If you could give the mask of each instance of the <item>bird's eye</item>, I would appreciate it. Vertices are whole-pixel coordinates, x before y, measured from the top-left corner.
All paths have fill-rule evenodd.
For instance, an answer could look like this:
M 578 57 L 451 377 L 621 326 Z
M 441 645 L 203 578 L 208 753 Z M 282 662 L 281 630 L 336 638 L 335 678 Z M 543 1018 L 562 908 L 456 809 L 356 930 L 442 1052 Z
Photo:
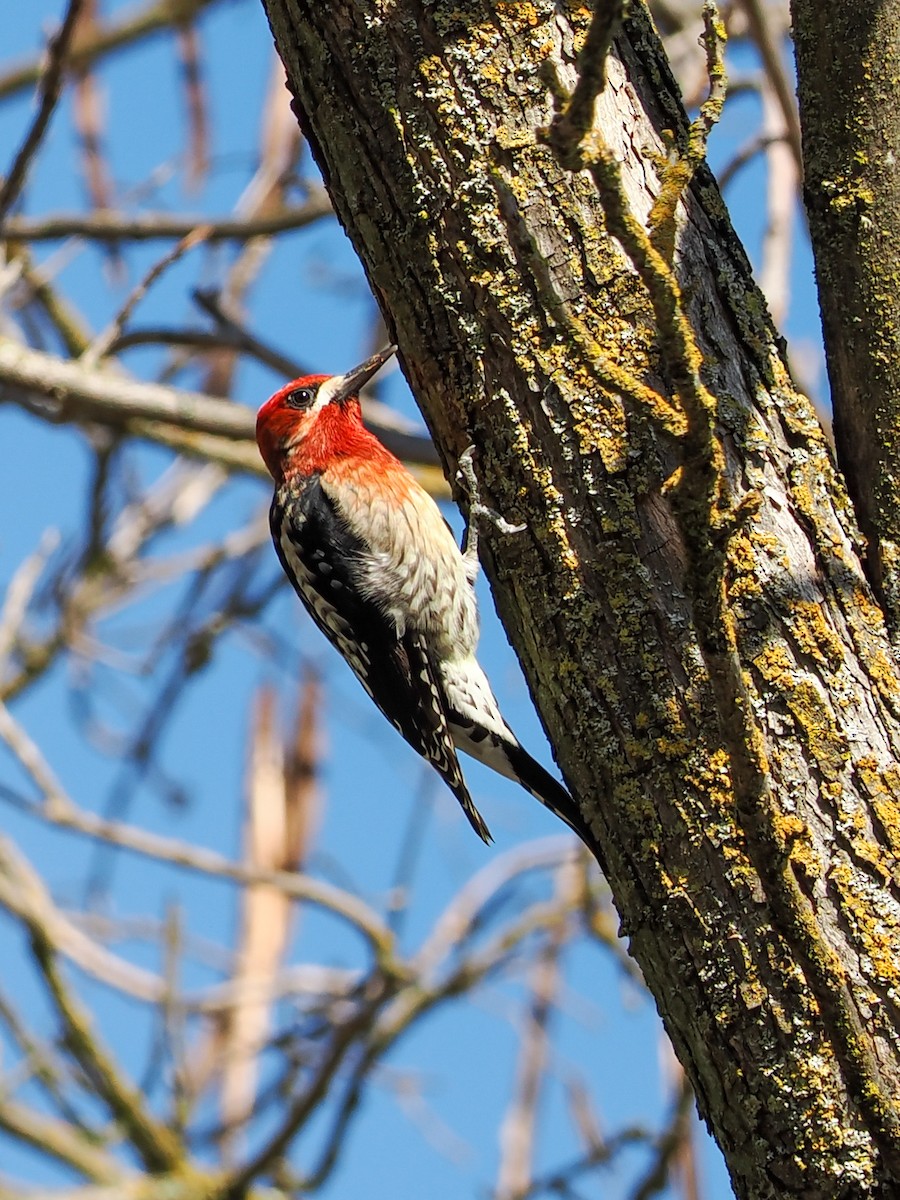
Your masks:
M 286 398 L 286 402 L 288 406 L 296 409 L 304 409 L 309 407 L 312 403 L 315 397 L 315 392 L 312 388 L 306 387 L 296 388 L 289 392 Z

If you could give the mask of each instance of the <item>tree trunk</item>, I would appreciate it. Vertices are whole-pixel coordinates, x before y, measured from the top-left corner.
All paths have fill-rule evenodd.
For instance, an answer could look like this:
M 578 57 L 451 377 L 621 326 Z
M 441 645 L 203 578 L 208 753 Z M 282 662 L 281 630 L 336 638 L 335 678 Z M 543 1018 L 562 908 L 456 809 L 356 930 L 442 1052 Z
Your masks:
M 900 4 L 897 0 L 852 4 L 837 0 L 792 0 L 803 133 L 805 196 L 818 279 L 838 453 L 868 546 L 864 565 L 884 610 L 895 645 L 900 644 L 900 324 L 897 311 L 900 270 L 900 114 L 896 101 L 900 50 Z
M 567 779 L 589 820 L 628 937 L 741 1197 L 897 1196 L 900 1178 L 897 978 L 900 696 L 893 657 L 859 562 L 852 518 L 813 412 L 791 385 L 777 338 L 710 175 L 700 167 L 678 207 L 676 271 L 704 360 L 699 383 L 665 260 L 667 214 L 687 177 L 667 144 L 688 145 L 685 119 L 655 35 L 637 3 L 616 40 L 594 130 L 621 165 L 622 189 L 640 222 L 653 215 L 657 253 L 634 268 L 608 230 L 635 241 L 616 206 L 615 172 L 599 150 L 590 174 L 565 171 L 539 134 L 554 118 L 554 78 L 571 88 L 591 12 L 583 6 L 536 1 L 264 0 L 301 120 L 345 225 L 401 346 L 403 366 L 448 465 L 474 441 L 486 500 L 527 530 L 516 537 L 487 532 L 486 564 L 498 605 Z

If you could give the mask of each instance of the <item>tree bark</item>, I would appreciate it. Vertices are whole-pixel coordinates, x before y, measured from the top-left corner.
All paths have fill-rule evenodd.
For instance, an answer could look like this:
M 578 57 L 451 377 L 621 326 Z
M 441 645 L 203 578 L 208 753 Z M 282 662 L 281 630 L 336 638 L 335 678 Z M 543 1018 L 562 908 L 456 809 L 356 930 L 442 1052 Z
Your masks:
M 838 456 L 868 545 L 864 565 L 882 606 L 896 647 L 900 642 L 900 323 L 897 310 L 900 275 L 900 117 L 897 103 L 900 62 L 900 2 L 848 4 L 838 0 L 793 0 L 792 5 L 803 134 L 804 190 L 818 279 Z
M 647 15 L 637 3 L 617 38 L 593 134 L 613 151 L 630 211 L 654 231 L 653 251 L 634 267 L 621 247 L 643 244 L 623 217 L 611 158 L 596 150 L 590 173 L 565 171 L 541 134 L 553 120 L 560 82 L 571 89 L 592 11 L 583 5 L 489 0 L 333 0 L 264 0 L 301 120 L 337 208 L 400 344 L 404 369 L 448 465 L 474 441 L 486 500 L 527 530 L 513 537 L 487 532 L 486 565 L 500 612 L 570 785 L 591 824 L 626 932 L 741 1197 L 896 1196 L 900 1181 L 898 1018 L 897 1001 L 900 691 L 889 643 L 860 565 L 848 504 L 810 405 L 792 388 L 779 342 L 710 175 L 702 166 L 683 195 L 689 130 Z M 664 253 L 677 232 L 678 294 L 670 285 Z M 691 349 L 695 336 L 704 357 L 698 381 Z M 695 335 L 678 321 L 682 299 Z

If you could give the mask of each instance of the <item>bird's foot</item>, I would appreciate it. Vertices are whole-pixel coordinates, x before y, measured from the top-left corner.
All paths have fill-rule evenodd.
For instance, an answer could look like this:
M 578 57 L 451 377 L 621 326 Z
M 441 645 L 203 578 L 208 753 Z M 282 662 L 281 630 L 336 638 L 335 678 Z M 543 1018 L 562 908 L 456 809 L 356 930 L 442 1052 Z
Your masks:
M 525 524 L 514 524 L 508 521 L 493 509 L 482 503 L 473 463 L 475 445 L 471 445 L 459 456 L 457 478 L 464 488 L 469 498 L 469 509 L 467 525 L 463 539 L 462 553 L 466 563 L 468 577 L 473 583 L 478 571 L 478 527 L 480 522 L 488 522 L 506 536 L 522 532 L 527 528 Z

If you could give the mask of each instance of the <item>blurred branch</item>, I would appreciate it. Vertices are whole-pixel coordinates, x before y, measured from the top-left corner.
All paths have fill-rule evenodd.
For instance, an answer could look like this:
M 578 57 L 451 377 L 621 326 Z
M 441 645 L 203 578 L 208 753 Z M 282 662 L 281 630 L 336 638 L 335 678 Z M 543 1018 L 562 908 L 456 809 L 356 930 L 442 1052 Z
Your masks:
M 81 365 L 0 338 L 0 403 L 10 400 L 54 423 L 81 422 L 97 423 L 229 466 L 265 475 L 255 444 L 255 411 L 237 403 L 157 384 L 138 382 L 107 370 L 90 370 Z M 369 423 L 387 445 L 403 456 L 424 487 L 436 496 L 449 496 L 449 489 L 440 470 L 428 464 L 435 454 L 429 439 L 388 429 Z M 413 447 L 422 456 L 417 460 L 407 456 Z
M 40 104 L 31 126 L 0 188 L 0 234 L 9 209 L 20 195 L 31 162 L 45 133 L 61 92 L 65 62 L 84 0 L 69 0 L 65 16 L 59 31 L 50 41 L 47 48 L 46 66 L 42 70 L 39 81 Z
M 195 20 L 188 18 L 178 20 L 175 34 L 183 76 L 189 135 L 189 144 L 187 156 L 187 187 L 194 192 L 202 183 L 209 165 L 209 146 L 210 134 L 207 117 L 207 106 L 204 102 L 203 78 L 200 63 L 200 44 Z
M 220 437 L 210 434 L 196 433 L 178 426 L 150 420 L 132 419 L 126 423 L 125 432 L 136 438 L 168 447 L 175 452 L 194 459 L 215 464 L 229 471 L 240 471 L 268 480 L 269 475 L 260 458 L 255 440 L 235 441 L 228 437 Z
M 10 217 L 3 229 L 3 235 L 8 241 L 32 243 L 61 240 L 76 237 L 105 241 L 141 241 L 184 238 L 200 226 L 208 228 L 207 240 L 212 243 L 223 241 L 245 241 L 258 236 L 269 236 L 303 228 L 334 213 L 324 188 L 312 185 L 302 205 L 283 207 L 258 216 L 214 218 L 158 212 L 131 216 L 115 211 L 99 211 L 83 214 L 53 214 L 43 217 Z
M 137 306 L 144 298 L 149 290 L 164 272 L 190 250 L 208 240 L 210 229 L 208 225 L 201 224 L 178 241 L 174 247 L 155 263 L 131 292 L 108 327 L 97 336 L 82 354 L 80 360 L 81 365 L 87 369 L 94 369 L 102 359 L 108 356 L 111 347 L 121 333 Z
M 648 1200 L 664 1191 L 671 1182 L 672 1171 L 682 1151 L 685 1140 L 689 1135 L 691 1117 L 694 1105 L 694 1093 L 686 1076 L 682 1074 L 680 1088 L 668 1126 L 656 1141 L 655 1158 L 632 1194 L 632 1200 Z
M 785 137 L 782 110 L 778 103 L 769 77 L 762 88 L 763 132 L 767 139 L 766 221 L 757 276 L 775 325 L 781 328 L 788 313 L 792 264 L 792 234 L 799 193 L 799 179 L 789 140 Z
M 384 999 L 386 983 L 383 979 L 370 981 L 369 994 L 359 998 L 346 1019 L 336 1023 L 331 1032 L 331 1039 L 309 1083 L 290 1104 L 276 1131 L 243 1165 L 239 1166 L 222 1194 L 222 1200 L 241 1200 L 249 1184 L 258 1177 L 271 1170 L 282 1157 L 295 1137 L 326 1096 L 336 1076 L 358 1038 L 368 1030 Z M 344 1122 L 340 1115 L 336 1124 L 343 1129 Z
M 799 179 L 803 178 L 802 138 L 798 106 L 796 101 L 794 84 L 789 77 L 779 36 L 773 28 L 769 14 L 760 0 L 736 0 L 747 19 L 750 32 L 757 47 L 767 75 L 779 103 L 787 132 L 787 139 L 791 149 Z
M 108 821 L 76 806 L 62 789 L 36 745 L 13 718 L 5 706 L 0 705 L 0 737 L 14 754 L 41 792 L 42 804 L 21 804 L 24 811 L 49 823 L 146 856 L 178 865 L 209 875 L 243 884 L 264 884 L 280 889 L 287 895 L 325 908 L 348 922 L 367 939 L 384 970 L 392 974 L 401 968 L 394 958 L 394 937 L 390 930 L 372 909 L 356 898 L 332 885 L 290 871 L 255 868 L 230 860 L 216 852 L 152 833 L 121 822 Z
M 53 568 L 43 572 L 42 586 L 33 600 L 16 594 L 22 585 L 17 577 L 8 591 L 4 614 L 0 614 L 0 630 L 8 648 L 0 660 L 0 698 L 8 702 L 42 675 L 67 649 L 78 663 L 76 694 L 84 691 L 92 659 L 125 661 L 100 644 L 93 631 L 102 619 L 190 572 L 210 587 L 221 578 L 229 580 L 225 591 L 215 591 L 205 612 L 192 585 L 198 603 L 187 612 L 176 613 L 149 654 L 146 672 L 164 656 L 177 667 L 174 682 L 177 696 L 183 693 L 185 681 L 210 659 L 216 640 L 238 621 L 246 622 L 258 616 L 272 595 L 271 587 L 249 596 L 246 592 L 255 571 L 256 552 L 268 537 L 262 514 L 213 542 L 164 557 L 147 553 L 163 532 L 176 530 L 195 520 L 221 489 L 226 477 L 220 466 L 207 462 L 198 467 L 176 459 L 151 488 L 123 506 L 112 521 L 106 518 L 108 471 L 97 468 L 87 535 L 81 547 L 56 556 Z M 27 620 L 30 610 L 49 606 L 54 612 L 55 622 L 39 641 L 30 635 Z M 34 563 L 32 590 L 40 578 Z M 98 464 L 108 460 L 102 451 L 97 457 Z M 114 753 L 120 757 L 123 748 L 117 742 Z
M 113 194 L 111 172 L 103 153 L 103 110 L 101 86 L 98 82 L 91 61 L 86 61 L 72 69 L 72 107 L 73 123 L 78 135 L 81 149 L 82 171 L 88 197 L 93 209 L 104 209 L 111 206 Z M 91 37 L 96 27 L 98 0 L 86 0 L 74 39 L 75 46 Z M 117 247 L 110 246 L 114 258 L 118 261 Z
M 28 249 L 22 244 L 7 243 L 7 254 L 10 261 L 15 261 L 21 270 L 20 290 L 26 291 L 25 299 L 17 303 L 23 308 L 32 303 L 38 304 L 59 336 L 67 352 L 74 357 L 82 353 L 89 343 L 91 334 L 83 317 L 57 291 L 51 284 L 44 270 L 34 265 Z
M 114 1159 L 103 1147 L 77 1131 L 67 1122 L 46 1115 L 4 1096 L 0 1101 L 0 1128 L 43 1153 L 47 1153 L 85 1177 L 97 1183 L 118 1186 L 125 1182 L 126 1176 Z
M 82 1067 L 96 1091 L 127 1136 L 149 1171 L 156 1172 L 173 1169 L 181 1164 L 183 1149 L 170 1130 L 158 1122 L 144 1105 L 141 1093 L 123 1077 L 115 1061 L 92 1030 L 89 1016 L 77 1003 L 58 970 L 56 951 L 44 927 L 34 919 L 26 921 L 31 938 L 34 960 L 43 977 L 64 1031 L 65 1044 Z M 5 869 L 6 863 L 0 863 L 0 871 Z
M 12 998 L 0 994 L 0 1018 L 12 1042 L 22 1056 L 17 1066 L 23 1076 L 40 1087 L 65 1122 L 73 1129 L 84 1135 L 93 1144 L 97 1144 L 98 1140 L 93 1130 L 88 1129 L 64 1093 L 68 1068 L 57 1046 L 50 1046 L 42 1035 L 30 1031 L 21 1015 L 17 1012 Z M 4 1090 L 11 1100 L 14 1092 L 8 1072 L 4 1084 Z
M 129 1176 L 112 1185 L 91 1185 L 87 1187 L 66 1187 L 58 1189 L 14 1187 L 5 1192 L 0 1182 L 0 1200 L 208 1200 L 217 1195 L 218 1177 L 212 1173 L 195 1169 L 189 1172 L 181 1171 L 171 1174 Z M 292 1196 L 280 1188 L 250 1186 L 241 1200 L 295 1200 Z
M 255 414 L 247 407 L 211 397 L 150 383 L 137 382 L 107 370 L 95 370 L 7 341 L 0 341 L 0 400 L 11 399 L 30 409 L 36 406 L 40 414 L 54 421 L 92 421 L 123 428 L 130 420 L 159 421 L 192 432 L 205 433 L 236 440 L 253 440 L 255 436 Z
M 532 993 L 521 1034 L 517 1077 L 513 1095 L 500 1129 L 500 1161 L 498 1169 L 496 1194 L 499 1200 L 515 1200 L 527 1194 L 533 1171 L 538 1108 L 542 1085 L 547 1069 L 549 1053 L 548 1026 L 553 1013 L 560 983 L 559 957 L 565 940 L 565 926 L 559 926 L 552 930 L 536 959 L 532 975 Z
M 295 779 L 289 782 L 286 758 L 277 724 L 276 696 L 269 688 L 259 692 L 254 709 L 248 770 L 243 860 L 256 868 L 297 872 L 303 868 L 309 854 L 317 787 L 319 694 L 314 677 L 300 684 L 299 728 L 295 735 Z M 247 997 L 233 1008 L 219 1030 L 221 1068 L 220 1106 L 225 1133 L 223 1149 L 233 1150 L 233 1134 L 252 1114 L 260 1066 L 259 1060 L 268 1037 L 277 971 L 287 949 L 292 913 L 289 899 L 278 889 L 255 885 L 242 892 L 234 983 Z
M 22 562 L 14 574 L 7 588 L 0 616 L 0 681 L 4 678 L 4 666 L 10 655 L 24 620 L 30 600 L 49 558 L 60 542 L 57 530 L 47 529 L 36 551 Z
M 171 988 L 166 978 L 120 957 L 88 935 L 68 916 L 55 906 L 40 876 L 10 841 L 0 838 L 0 904 L 27 925 L 41 927 L 56 951 L 86 974 L 121 993 L 148 1004 L 159 1005 L 164 1003 Z M 307 964 L 289 968 L 266 979 L 244 977 L 230 980 L 178 996 L 178 1002 L 185 1012 L 214 1016 L 242 1006 L 303 994 L 334 1000 L 346 997 L 359 982 L 360 972 Z M 17 1036 L 24 1037 L 24 1030 L 16 1029 Z M 9 1021 L 11 1014 L 4 1011 L 4 1020 Z M 36 1048 L 31 1046 L 27 1052 L 34 1055 Z
M 465 942 L 479 926 L 485 912 L 503 890 L 526 873 L 555 868 L 578 853 L 578 845 L 570 835 L 558 835 L 523 846 L 499 855 L 475 874 L 453 898 L 434 924 L 432 931 L 410 964 L 415 973 L 425 979 L 434 974 L 440 964 Z
M 123 994 L 148 1004 L 162 1005 L 171 991 L 168 979 L 117 955 L 91 937 L 55 905 L 38 873 L 10 841 L 0 838 L 0 904 L 25 923 L 41 926 L 57 952 L 78 967 L 80 971 Z M 179 994 L 178 1002 L 185 1012 L 214 1016 L 243 1005 L 258 1003 L 262 999 L 278 999 L 287 995 L 307 994 L 334 1000 L 347 996 L 359 982 L 360 971 L 334 969 L 309 964 L 290 968 L 266 980 L 243 978 L 212 985 L 199 991 Z M 25 1031 L 17 1028 L 15 1032 L 20 1041 L 25 1037 Z M 4 1010 L 3 1017 L 9 1023 L 12 1015 Z M 26 1048 L 30 1055 L 36 1054 L 36 1046 Z
M 184 20 L 217 2 L 217 0 L 156 0 L 138 11 L 126 12 L 124 16 L 101 26 L 95 26 L 88 37 L 79 40 L 70 57 L 71 65 L 76 68 L 97 60 L 152 33 L 169 30 L 179 20 Z M 15 66 L 0 77 L 0 101 L 36 84 L 40 79 L 43 67 L 43 59 L 37 56 Z
M 610 1164 L 624 1150 L 637 1145 L 646 1146 L 652 1139 L 650 1132 L 643 1126 L 636 1125 L 622 1129 L 616 1134 L 605 1139 L 586 1154 L 558 1169 L 536 1178 L 525 1195 L 519 1200 L 530 1200 L 545 1193 L 563 1197 L 574 1197 L 580 1195 L 574 1188 L 575 1182 L 581 1177 L 593 1171 L 599 1166 Z
M 722 169 L 718 175 L 718 182 L 720 190 L 724 191 L 732 182 L 734 178 L 743 167 L 747 165 L 759 154 L 768 148 L 772 143 L 774 139 L 760 133 L 754 136 L 743 146 L 737 152 Z

